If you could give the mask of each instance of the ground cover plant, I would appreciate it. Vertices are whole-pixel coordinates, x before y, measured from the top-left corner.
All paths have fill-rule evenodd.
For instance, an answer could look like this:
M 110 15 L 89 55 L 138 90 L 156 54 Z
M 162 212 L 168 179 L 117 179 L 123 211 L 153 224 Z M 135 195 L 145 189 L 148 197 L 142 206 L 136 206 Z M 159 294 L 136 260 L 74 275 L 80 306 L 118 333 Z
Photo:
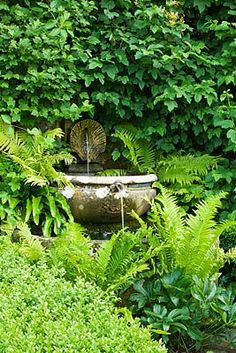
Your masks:
M 26 352 L 30 353 L 43 352 L 47 353 L 54 352 L 92 352 L 96 353 L 105 352 L 121 352 L 166 353 L 164 346 L 157 342 L 152 341 L 148 330 L 141 328 L 138 321 L 124 315 L 115 308 L 113 303 L 115 298 L 106 294 L 94 285 L 89 283 L 78 277 L 76 283 L 72 284 L 64 279 L 64 271 L 54 267 L 50 268 L 43 262 L 33 265 L 24 258 L 20 256 L 17 250 L 18 245 L 9 243 L 5 238 L 1 236 L 0 241 L 0 311 L 1 315 L 0 330 L 0 351 L 5 353 L 16 352 Z
M 225 251 L 232 251 L 236 246 L 236 227 L 232 227 L 230 228 L 224 232 L 222 234 L 220 238 L 220 245 L 224 250 Z M 226 285 L 227 284 L 232 284 L 234 287 L 236 284 L 236 260 L 233 260 L 233 261 L 225 263 L 224 268 L 223 266 L 222 273 L 223 275 L 221 279 L 222 283 Z
M 134 291 L 129 298 L 130 302 L 130 307 L 135 315 L 141 318 L 142 324 L 151 326 L 157 338 L 162 337 L 167 344 L 170 350 L 174 352 L 186 352 L 205 351 L 207 346 L 217 342 L 228 341 L 228 346 L 235 349 L 236 311 L 235 294 L 232 289 L 227 289 L 216 284 L 214 280 L 207 279 L 203 280 L 196 276 L 193 277 L 187 276 L 179 269 L 175 269 L 157 278 L 153 277 L 147 280 L 142 280 L 135 283 L 133 287 Z

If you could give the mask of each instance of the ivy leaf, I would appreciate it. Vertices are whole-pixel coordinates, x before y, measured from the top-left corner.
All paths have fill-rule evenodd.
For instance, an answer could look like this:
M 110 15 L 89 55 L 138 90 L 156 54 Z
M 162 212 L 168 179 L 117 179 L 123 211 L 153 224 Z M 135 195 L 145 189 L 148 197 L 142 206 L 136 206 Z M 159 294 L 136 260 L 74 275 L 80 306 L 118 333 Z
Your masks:
M 207 7 L 211 4 L 211 0 L 194 0 L 194 6 L 198 7 L 199 12 L 202 13 L 205 9 Z
M 9 10 L 9 8 L 5 1 L 1 1 L 0 4 L 0 10 L 7 10 L 5 11 Z
M 126 55 L 125 51 L 121 49 L 117 49 L 115 52 L 116 55 L 120 63 L 121 63 L 127 66 L 129 63 L 129 62 Z
M 177 106 L 178 108 L 178 105 L 175 101 L 171 100 L 166 100 L 165 102 L 164 100 L 164 105 L 167 106 L 169 112 L 173 111 Z
M 102 0 L 101 3 L 101 7 L 104 8 L 111 10 L 115 7 L 115 3 L 114 1 L 106 0 Z
M 234 127 L 234 123 L 233 121 L 228 119 L 224 120 L 215 120 L 214 118 L 214 126 L 220 126 L 225 129 L 232 128 Z
M 227 137 L 234 143 L 236 143 L 236 131 L 232 129 L 230 129 L 227 133 Z
M 11 117 L 9 115 L 3 114 L 2 113 L 1 117 L 4 122 L 8 124 L 11 124 Z
M 195 93 L 194 98 L 195 102 L 198 103 L 201 101 L 202 97 L 203 96 L 199 93 Z
M 115 149 L 112 153 L 112 157 L 113 161 L 117 161 L 120 157 L 121 155 L 119 150 Z
M 119 71 L 117 67 L 114 65 L 105 65 L 102 70 L 103 72 L 107 73 L 107 74 L 110 78 L 114 80 L 114 79 L 116 75 Z
M 95 60 L 91 61 L 89 65 L 89 69 L 94 69 L 98 67 L 101 68 L 103 66 L 101 62 L 98 60 Z

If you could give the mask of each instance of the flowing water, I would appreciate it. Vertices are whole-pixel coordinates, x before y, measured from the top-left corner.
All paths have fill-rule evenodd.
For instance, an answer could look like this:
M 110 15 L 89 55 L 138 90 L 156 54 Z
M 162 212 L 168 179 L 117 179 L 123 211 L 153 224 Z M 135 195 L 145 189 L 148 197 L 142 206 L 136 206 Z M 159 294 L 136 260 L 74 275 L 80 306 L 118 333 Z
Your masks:
M 90 158 L 89 160 L 90 156 L 90 152 L 89 137 L 87 129 L 85 131 L 85 140 L 86 156 L 87 169 L 87 173 L 88 177 L 90 173 Z
M 122 195 L 120 195 L 121 211 L 121 221 L 122 229 L 124 229 L 125 225 L 124 214 L 124 210 L 123 195 L 121 190 L 120 194 Z
M 121 220 L 121 224 L 123 230 L 125 226 L 124 208 L 124 197 L 126 192 L 125 191 L 124 185 L 120 182 L 116 182 L 114 185 L 115 188 L 117 193 L 116 192 L 115 198 L 120 200 L 120 206 Z

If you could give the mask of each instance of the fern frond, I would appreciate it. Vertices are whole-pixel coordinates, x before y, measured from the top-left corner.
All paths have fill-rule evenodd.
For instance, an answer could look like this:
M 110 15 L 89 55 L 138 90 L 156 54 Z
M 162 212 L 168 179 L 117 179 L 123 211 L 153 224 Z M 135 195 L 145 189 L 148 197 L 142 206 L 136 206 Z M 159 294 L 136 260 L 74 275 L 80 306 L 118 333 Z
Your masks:
M 160 182 L 171 183 L 178 183 L 181 185 L 190 185 L 195 181 L 199 181 L 200 177 L 205 176 L 210 169 L 215 168 L 220 160 L 220 158 L 207 155 L 197 156 L 190 155 L 182 156 L 179 155 L 175 156 L 171 156 L 161 160 L 158 163 L 158 175 Z
M 45 252 L 45 248 L 42 245 L 40 241 L 33 236 L 30 230 L 30 229 L 26 223 L 18 223 L 17 227 L 19 230 L 19 236 L 21 241 L 21 245 L 20 246 L 19 251 L 22 255 L 27 257 L 30 261 L 37 261 L 44 256 Z
M 181 267 L 185 268 L 186 273 L 191 274 L 197 274 L 200 276 L 206 275 L 209 271 L 208 265 L 206 262 L 208 259 L 208 255 L 213 255 L 210 253 L 218 250 L 215 247 L 215 243 L 218 238 L 217 232 L 215 232 L 216 224 L 214 218 L 221 203 L 221 199 L 225 197 L 225 193 L 221 193 L 218 195 L 210 197 L 205 201 L 199 203 L 194 215 L 190 215 L 187 220 L 185 234 L 184 238 L 180 241 L 179 246 L 180 250 L 177 256 L 177 264 Z
M 53 155 L 47 152 L 52 149 L 53 139 L 56 137 L 61 137 L 63 133 L 62 133 L 61 129 L 56 129 L 43 133 L 38 129 L 34 128 L 33 130 L 27 132 L 22 130 L 16 132 L 10 125 L 6 124 L 0 120 L 0 151 L 20 167 L 27 182 L 35 185 L 44 186 L 53 182 L 57 182 L 59 186 L 62 186 L 68 184 L 67 180 L 63 177 L 62 173 L 58 173 L 53 166 L 55 164 L 63 160 L 67 163 L 73 162 L 73 157 L 68 153 L 61 152 Z
M 97 253 L 96 261 L 97 263 L 97 273 L 96 273 L 99 285 L 102 286 L 106 280 L 106 272 L 108 268 L 112 253 L 114 245 L 118 236 L 118 234 L 114 234 L 110 240 L 103 243 L 101 247 L 99 249 Z
M 47 137 L 49 137 L 53 139 L 57 138 L 61 139 L 64 135 L 64 133 L 61 128 L 54 128 L 56 129 L 48 130 L 45 132 L 44 131 L 44 136 Z
M 65 268 L 67 272 L 68 276 L 73 278 L 80 274 L 84 276 L 89 278 L 93 278 L 95 274 L 96 270 L 95 271 L 96 265 L 93 259 L 90 255 L 90 252 L 92 248 L 92 245 L 88 239 L 83 235 L 84 229 L 82 226 L 76 223 L 69 223 L 66 228 L 64 232 L 56 238 L 51 249 L 49 253 L 50 258 L 53 264 Z
M 54 155 L 46 154 L 45 157 L 47 161 L 48 162 L 52 165 L 54 165 L 60 163 L 62 161 L 63 161 L 68 165 L 72 163 L 75 159 L 76 158 L 69 153 L 61 152 Z
M 137 240 L 135 239 L 133 234 L 127 231 L 125 233 L 121 232 L 117 238 L 113 248 L 112 255 L 110 259 L 109 266 L 107 272 L 107 280 L 108 282 L 113 281 L 117 277 L 118 277 L 126 272 L 127 268 L 129 267 L 131 263 L 135 262 L 136 258 L 138 257 L 138 253 L 133 251 L 134 245 L 135 244 L 137 244 Z
M 152 172 L 155 164 L 155 154 L 154 150 L 152 146 L 149 142 L 143 140 L 137 137 L 137 130 L 133 127 L 128 127 L 130 128 L 125 128 L 121 130 L 116 131 L 116 132 L 113 136 L 121 140 L 128 151 L 127 157 L 132 164 L 137 168 L 139 172 Z
M 107 288 L 109 291 L 113 291 L 118 289 L 119 288 L 120 288 L 132 280 L 137 274 L 145 271 L 149 269 L 149 267 L 147 263 L 135 263 L 131 265 L 131 266 L 124 275 L 122 275 L 116 278 Z M 131 284 L 130 282 L 129 285 Z
M 106 170 L 96 173 L 97 176 L 123 176 L 127 175 L 127 171 L 122 169 L 106 169 Z
M 158 220 L 163 220 L 163 230 L 162 234 L 163 240 L 167 240 L 164 238 L 168 237 L 168 241 L 173 244 L 175 244 L 183 237 L 184 231 L 184 221 L 183 214 L 179 207 L 178 207 L 176 198 L 165 188 L 161 186 L 161 195 L 155 198 L 162 206 L 160 208 L 157 202 L 153 202 L 149 216 L 150 220 L 155 223 L 159 223 L 159 226 L 162 227 Z

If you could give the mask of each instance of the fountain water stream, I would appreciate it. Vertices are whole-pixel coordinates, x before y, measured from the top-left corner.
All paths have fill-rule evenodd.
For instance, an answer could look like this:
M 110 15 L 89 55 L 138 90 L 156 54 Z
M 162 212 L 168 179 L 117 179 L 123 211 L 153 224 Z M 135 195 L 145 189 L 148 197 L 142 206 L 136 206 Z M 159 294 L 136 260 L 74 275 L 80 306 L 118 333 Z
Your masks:
M 87 170 L 87 174 L 89 177 L 90 171 L 90 151 L 89 138 L 88 129 L 85 129 L 85 142 L 86 156 Z

